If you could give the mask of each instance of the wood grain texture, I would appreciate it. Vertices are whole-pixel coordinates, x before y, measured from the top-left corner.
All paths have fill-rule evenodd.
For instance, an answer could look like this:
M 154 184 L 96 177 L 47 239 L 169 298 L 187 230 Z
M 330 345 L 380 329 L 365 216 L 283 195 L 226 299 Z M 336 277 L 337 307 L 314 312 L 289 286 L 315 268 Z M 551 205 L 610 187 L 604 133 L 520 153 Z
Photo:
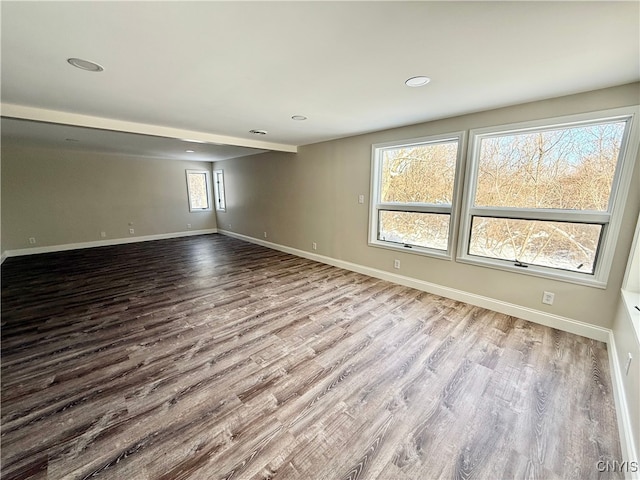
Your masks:
M 2 480 L 35 479 L 377 479 L 622 478 L 616 474 L 597 472 L 598 460 L 621 460 L 606 346 L 601 343 L 444 298 L 217 235 L 207 235 L 8 259 L 2 266 L 1 471 Z

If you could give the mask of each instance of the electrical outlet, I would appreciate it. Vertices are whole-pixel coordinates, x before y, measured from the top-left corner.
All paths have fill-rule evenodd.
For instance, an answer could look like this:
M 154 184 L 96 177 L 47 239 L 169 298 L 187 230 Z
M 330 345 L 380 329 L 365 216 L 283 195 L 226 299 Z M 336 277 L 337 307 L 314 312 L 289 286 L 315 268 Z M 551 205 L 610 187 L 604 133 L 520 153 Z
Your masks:
M 627 361 L 625 367 L 625 375 L 627 376 L 629 372 L 630 367 L 633 359 L 631 352 L 628 352 L 628 356 Z
M 364 202 L 364 195 L 360 194 L 358 198 L 358 202 L 359 204 L 363 204 Z
M 106 232 L 102 231 L 100 233 L 100 237 L 102 238 L 106 238 L 107 235 Z
M 314 251 L 317 250 L 317 244 L 316 242 L 312 242 L 312 248 Z
M 187 224 L 187 229 L 191 229 L 192 227 L 190 223 Z
M 28 240 L 29 244 L 34 245 L 36 244 L 36 238 L 34 237 L 29 237 Z
M 555 294 L 551 292 L 545 291 L 543 293 L 542 302 L 543 304 L 552 305 L 554 301 Z
M 396 269 L 400 269 L 400 260 L 396 259 L 394 261 L 394 268 Z
M 134 228 L 130 228 L 129 230 L 129 234 L 133 235 L 135 232 Z
M 267 237 L 267 232 L 266 231 L 264 232 L 263 233 L 265 240 Z

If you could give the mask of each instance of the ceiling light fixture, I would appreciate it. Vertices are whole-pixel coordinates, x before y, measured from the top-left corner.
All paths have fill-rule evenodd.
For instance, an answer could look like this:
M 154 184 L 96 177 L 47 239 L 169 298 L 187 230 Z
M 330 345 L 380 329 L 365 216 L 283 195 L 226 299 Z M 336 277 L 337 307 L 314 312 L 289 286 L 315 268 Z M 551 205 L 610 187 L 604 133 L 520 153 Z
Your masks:
M 293 115 L 291 118 L 294 120 L 299 121 L 303 121 L 307 119 L 307 117 L 303 115 Z
M 195 153 L 195 151 L 190 149 L 184 151 L 187 153 Z
M 89 61 L 78 58 L 67 58 L 67 62 L 73 66 L 86 71 L 95 72 L 101 72 L 105 69 L 102 66 L 94 62 Z
M 429 83 L 432 80 L 428 77 L 424 76 L 416 76 L 410 78 L 405 81 L 405 85 L 406 85 L 410 87 L 418 87 L 423 86 Z
M 248 132 L 257 135 L 266 135 L 267 133 L 267 131 L 265 130 L 259 130 L 253 129 Z

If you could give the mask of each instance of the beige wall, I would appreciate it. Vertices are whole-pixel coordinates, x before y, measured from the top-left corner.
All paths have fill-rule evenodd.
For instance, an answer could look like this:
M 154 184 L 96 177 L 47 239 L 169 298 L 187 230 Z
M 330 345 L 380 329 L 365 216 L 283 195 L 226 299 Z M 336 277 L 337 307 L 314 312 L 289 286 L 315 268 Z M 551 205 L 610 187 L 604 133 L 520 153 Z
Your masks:
M 211 163 L 189 162 L 40 148 L 2 144 L 1 202 L 2 206 L 2 251 L 30 248 L 28 237 L 36 237 L 36 247 L 43 247 L 132 237 L 128 228 L 135 228 L 135 236 L 155 235 L 187 231 L 187 224 L 191 223 L 191 230 L 212 229 L 216 227 L 214 212 L 189 212 L 186 188 L 185 169 L 211 169 Z M 99 236 L 102 230 L 108 234 L 105 240 Z
M 607 289 L 601 289 L 389 250 L 367 245 L 370 189 L 371 144 L 502 124 L 532 120 L 637 104 L 640 97 L 640 83 L 630 85 L 500 109 L 301 147 L 297 155 L 273 152 L 215 163 L 213 168 L 225 171 L 227 212 L 218 212 L 218 224 L 220 229 L 262 239 L 265 231 L 268 235 L 267 241 L 311 252 L 311 242 L 317 242 L 318 254 L 394 273 L 537 310 L 608 328 L 612 326 L 635 223 L 640 209 L 640 162 L 636 159 L 633 182 L 616 251 Z M 540 302 L 544 290 L 556 292 L 554 306 L 547 306 Z M 401 271 L 392 269 L 394 258 L 401 259 Z M 365 194 L 365 204 L 357 204 L 358 194 Z

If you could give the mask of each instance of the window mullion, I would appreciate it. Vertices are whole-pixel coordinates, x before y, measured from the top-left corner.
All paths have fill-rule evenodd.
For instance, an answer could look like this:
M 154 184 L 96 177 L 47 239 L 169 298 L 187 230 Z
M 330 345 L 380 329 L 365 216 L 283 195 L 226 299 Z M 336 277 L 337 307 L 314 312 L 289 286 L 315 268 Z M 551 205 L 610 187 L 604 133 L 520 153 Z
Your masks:
M 446 214 L 451 214 L 451 205 L 416 204 L 406 203 L 378 203 L 376 206 L 377 210 L 395 211 L 408 212 L 423 213 Z
M 596 224 L 607 224 L 610 220 L 611 215 L 607 212 L 549 209 L 526 209 L 503 207 L 473 207 L 469 209 L 471 216 L 501 218 L 530 220 L 551 221 L 581 223 Z

